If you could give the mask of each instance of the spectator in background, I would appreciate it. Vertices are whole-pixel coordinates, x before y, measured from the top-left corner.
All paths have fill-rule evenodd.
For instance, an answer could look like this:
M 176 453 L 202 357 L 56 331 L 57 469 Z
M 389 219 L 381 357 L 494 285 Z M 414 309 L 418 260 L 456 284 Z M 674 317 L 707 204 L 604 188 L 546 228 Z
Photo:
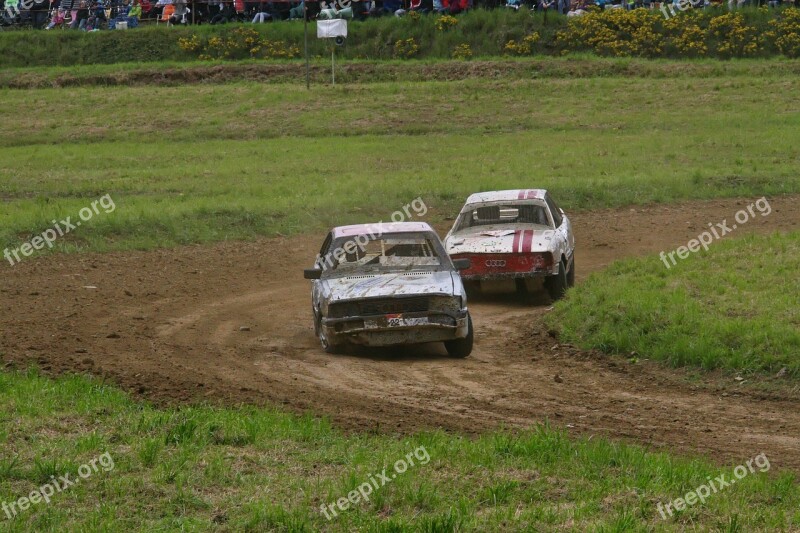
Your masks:
M 45 29 L 50 30 L 54 28 L 59 27 L 64 24 L 66 14 L 66 10 L 59 7 L 57 11 L 53 15 L 50 22 Z
M 447 11 L 443 3 L 443 0 L 433 0 L 433 11 L 436 13 L 443 13 Z
M 173 4 L 173 0 L 157 0 L 155 5 L 151 11 L 151 15 L 156 18 L 160 18 L 163 12 L 164 6 Z
M 289 10 L 289 19 L 291 20 L 298 19 L 302 19 L 304 15 L 305 6 L 305 2 L 301 1 L 298 5 L 294 7 Z
M 140 4 L 139 0 L 133 0 L 133 4 L 127 14 L 128 28 L 133 28 L 138 27 L 138 21 L 142 14 L 142 8 Z
M 142 0 L 140 3 L 142 11 L 141 19 L 152 18 L 152 13 L 154 9 L 154 5 L 152 4 L 151 0 Z
M 430 13 L 433 9 L 433 4 L 432 0 L 411 0 L 409 8 L 410 11 L 415 11 L 421 14 L 425 14 Z
M 70 29 L 76 29 L 85 30 L 86 24 L 88 20 L 89 16 L 89 10 L 87 6 L 86 0 L 81 0 L 78 9 L 73 12 L 73 19 L 70 25 Z
M 253 24 L 260 23 L 264 23 L 269 21 L 272 19 L 272 15 L 266 11 L 260 9 L 255 15 L 252 21 Z
M 186 4 L 186 0 L 178 0 L 174 2 L 175 10 L 172 16 L 170 16 L 169 21 L 170 24 L 175 25 L 188 24 L 189 22 L 188 16 L 190 12 Z
M 30 10 L 31 24 L 36 29 L 41 29 L 45 24 L 47 19 L 49 8 L 49 0 L 33 0 Z
M 444 0 L 444 4 L 448 11 L 452 15 L 456 15 L 462 12 L 467 10 L 469 5 L 469 0 Z
M 87 31 L 93 31 L 100 30 L 101 22 L 108 22 L 105 11 L 105 7 L 103 3 L 98 0 L 94 4 L 89 18 L 87 24 Z
M 2 14 L 3 18 L 8 25 L 13 24 L 20 15 L 19 0 L 6 0 L 4 3 L 0 2 L 3 10 Z
M 230 22 L 234 20 L 236 16 L 236 12 L 232 1 L 228 2 L 224 2 L 221 7 L 220 11 L 211 19 L 210 24 L 222 24 Z
M 396 12 L 402 8 L 402 4 L 401 0 L 384 0 L 381 9 L 384 14 L 396 14 Z

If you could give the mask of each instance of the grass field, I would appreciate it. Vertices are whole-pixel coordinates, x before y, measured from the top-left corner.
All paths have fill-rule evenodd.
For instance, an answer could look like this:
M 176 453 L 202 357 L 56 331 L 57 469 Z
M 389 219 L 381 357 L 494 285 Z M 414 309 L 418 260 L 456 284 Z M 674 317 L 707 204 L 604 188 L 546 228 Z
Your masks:
M 246 82 L 166 86 L 1 89 L 0 120 L 0 249 L 17 246 L 108 193 L 116 201 L 113 215 L 99 215 L 56 243 L 61 252 L 123 250 L 317 231 L 330 225 L 381 219 L 420 196 L 439 218 L 451 215 L 474 190 L 536 185 L 549 188 L 567 211 L 702 198 L 775 195 L 800 192 L 796 61 L 766 71 L 762 63 L 651 63 L 643 76 L 574 77 L 566 59 L 541 80 L 504 76 L 448 82 L 385 82 L 312 87 Z M 755 472 L 707 500 L 662 521 L 658 508 L 733 468 L 594 438 L 574 439 L 545 426 L 518 433 L 492 432 L 473 438 L 441 433 L 401 436 L 340 433 L 323 420 L 250 407 L 157 408 L 132 400 L 111 386 L 78 376 L 52 380 L 28 371 L 0 372 L 0 503 L 13 501 L 107 452 L 114 458 L 114 470 L 100 472 L 9 520 L 0 513 L 0 530 L 297 531 L 418 531 L 567 530 L 622 531 L 681 530 L 756 531 L 793 530 L 800 521 L 800 491 L 793 475 L 781 471 Z M 789 350 L 797 346 L 796 279 L 799 236 L 737 239 L 718 244 L 702 261 L 692 258 L 667 271 L 657 257 L 619 263 L 575 289 L 555 312 L 565 323 L 565 334 L 590 346 L 709 368 L 800 371 Z M 328 521 L 319 510 L 423 445 L 428 458 L 376 491 L 372 498 Z M 752 258 L 765 247 L 786 257 L 776 269 L 767 257 Z
M 577 441 L 544 426 L 515 434 L 498 432 L 471 439 L 438 433 L 401 437 L 342 434 L 313 417 L 300 418 L 269 410 L 252 408 L 224 409 L 201 407 L 161 410 L 137 403 L 114 389 L 78 376 L 54 381 L 29 373 L 0 373 L 0 502 L 12 502 L 67 472 L 75 480 L 80 467 L 108 452 L 103 468 L 44 502 L 20 512 L 12 522 L 0 515 L 0 530 L 73 531 L 135 530 L 140 531 L 336 531 L 431 532 L 525 530 L 631 531 L 662 530 L 775 531 L 800 522 L 800 492 L 792 474 L 768 472 L 764 462 L 736 484 L 720 490 L 705 501 L 662 519 L 657 505 L 669 503 L 724 473 L 729 480 L 736 465 L 721 467 L 597 439 Z M 373 477 L 379 486 L 363 500 L 327 520 L 320 506 L 336 502 Z M 395 463 L 402 459 L 409 465 L 406 471 L 395 470 Z M 388 483 L 376 476 L 384 471 L 391 479 Z
M 99 217 L 59 243 L 62 248 L 127 249 L 318 230 L 333 224 L 381 219 L 419 195 L 441 215 L 452 214 L 472 190 L 535 185 L 551 189 L 567 210 L 726 196 L 770 195 L 800 191 L 794 135 L 800 124 L 794 97 L 800 84 L 796 75 L 691 76 L 672 79 L 634 78 L 575 78 L 468 80 L 455 82 L 383 83 L 320 87 L 247 83 L 169 87 L 104 87 L 0 91 L 5 101 L 24 101 L 25 119 L 21 128 L 18 106 L 0 108 L 0 190 L 6 206 L 0 216 L 0 247 L 14 246 L 49 227 L 53 218 L 72 215 L 102 194 L 111 194 L 118 206 L 114 217 Z
M 692 365 L 708 369 L 723 368 L 747 373 L 756 371 L 776 373 L 785 368 L 788 375 L 800 376 L 800 321 L 796 301 L 800 286 L 796 272 L 800 271 L 800 233 L 764 237 L 752 236 L 713 245 L 709 252 L 686 258 L 668 269 L 657 256 L 618 262 L 604 271 L 594 274 L 548 316 L 551 325 L 560 329 L 566 338 L 585 346 L 625 355 L 634 352 L 678 366 Z

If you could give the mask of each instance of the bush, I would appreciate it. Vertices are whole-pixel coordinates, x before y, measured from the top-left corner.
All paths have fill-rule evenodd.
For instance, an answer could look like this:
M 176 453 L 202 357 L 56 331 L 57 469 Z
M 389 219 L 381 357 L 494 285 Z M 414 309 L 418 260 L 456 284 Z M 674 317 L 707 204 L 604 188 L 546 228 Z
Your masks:
M 524 10 L 474 10 L 456 17 L 445 15 L 410 15 L 402 18 L 388 17 L 350 23 L 350 37 L 339 53 L 344 58 L 379 59 L 406 58 L 453 58 L 457 46 L 467 46 L 472 55 L 483 56 L 554 54 L 589 52 L 606 56 L 670 57 L 764 57 L 781 54 L 790 57 L 800 57 L 800 12 L 793 8 L 780 9 L 744 9 L 731 14 L 721 9 L 683 12 L 666 20 L 659 11 L 635 10 L 592 11 L 580 17 L 568 18 L 550 13 L 549 18 Z M 75 31 L 9 31 L 0 33 L 0 67 L 49 66 L 200 59 L 292 59 L 302 55 L 304 29 L 301 20 L 261 25 L 239 24 L 220 26 L 160 27 L 150 26 L 128 31 L 105 31 L 90 33 Z M 309 41 L 310 56 L 328 55 L 330 43 L 312 37 Z M 458 57 L 466 53 L 464 47 Z

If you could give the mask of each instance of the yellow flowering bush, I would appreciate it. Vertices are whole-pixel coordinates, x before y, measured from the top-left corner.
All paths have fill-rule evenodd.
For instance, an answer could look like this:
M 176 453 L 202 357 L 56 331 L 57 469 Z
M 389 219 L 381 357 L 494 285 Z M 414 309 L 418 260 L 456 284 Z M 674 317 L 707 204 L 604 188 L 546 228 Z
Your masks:
M 273 59 L 280 58 L 289 59 L 301 56 L 299 47 L 279 41 L 271 41 L 264 38 L 253 28 L 239 27 L 222 35 L 211 37 L 203 44 L 195 34 L 189 38 L 179 38 L 179 46 L 184 50 L 190 52 L 198 52 L 198 59 L 204 60 L 217 59 L 227 59 L 258 58 Z
M 591 50 L 600 55 L 623 56 L 636 55 L 654 57 L 661 55 L 663 38 L 656 26 L 661 20 L 660 14 L 641 9 L 631 10 L 614 9 L 605 11 L 591 11 L 579 17 L 570 18 L 567 22 L 566 28 L 556 33 L 556 44 L 565 51 Z
M 717 54 L 722 58 L 737 57 L 747 57 L 757 55 L 763 46 L 755 28 L 746 25 L 742 13 L 727 13 L 712 18 L 709 23 L 709 33 L 718 39 Z
M 530 55 L 532 51 L 532 46 L 540 40 L 540 36 L 538 32 L 533 33 L 525 36 L 518 42 L 514 40 L 511 40 L 507 42 L 504 48 L 505 53 L 509 55 L 517 55 L 521 56 L 526 55 Z
M 449 15 L 442 15 L 436 19 L 435 24 L 436 29 L 440 31 L 444 31 L 451 28 L 456 26 L 459 22 L 457 18 L 453 16 Z
M 418 44 L 414 38 L 402 39 L 395 42 L 394 47 L 394 55 L 396 58 L 407 59 L 413 58 L 419 53 L 420 49 Z
M 682 27 L 680 32 L 673 36 L 671 42 L 682 57 L 706 57 L 708 48 L 705 42 L 705 32 L 697 24 L 689 23 Z
M 452 58 L 457 59 L 464 59 L 462 60 L 470 59 L 473 55 L 471 48 L 469 44 L 460 44 L 455 46 L 452 54 Z
M 186 52 L 195 52 L 200 49 L 200 43 L 199 39 L 196 34 L 188 38 L 178 38 L 178 44 L 181 49 Z
M 780 52 L 788 57 L 793 58 L 800 57 L 800 10 L 794 9 L 784 9 L 778 18 L 770 21 L 771 30 L 767 32 L 767 37 L 774 36 L 774 41 L 776 46 Z

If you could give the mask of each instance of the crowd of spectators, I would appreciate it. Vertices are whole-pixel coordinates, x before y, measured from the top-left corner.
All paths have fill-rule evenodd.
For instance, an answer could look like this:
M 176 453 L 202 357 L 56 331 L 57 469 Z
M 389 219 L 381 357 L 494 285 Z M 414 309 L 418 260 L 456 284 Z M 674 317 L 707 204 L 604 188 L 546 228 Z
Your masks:
M 658 3 L 674 3 L 682 0 L 531 0 L 0 0 L 0 26 L 28 26 L 50 30 L 58 28 L 69 28 L 95 32 L 101 29 L 128 29 L 137 27 L 141 21 L 179 25 L 208 23 L 221 24 L 232 22 L 262 23 L 280 20 L 302 19 L 305 14 L 309 19 L 324 18 L 350 18 L 358 20 L 382 16 L 402 16 L 409 12 L 458 14 L 473 7 L 492 8 L 530 9 L 537 11 L 552 11 L 570 16 L 581 15 L 590 4 L 605 9 L 621 8 L 628 9 L 644 8 L 655 9 Z M 777 7 L 782 0 L 727 0 L 730 9 L 750 5 Z M 701 8 L 724 0 L 691 0 L 692 7 Z M 787 0 L 797 7 L 800 0 Z

